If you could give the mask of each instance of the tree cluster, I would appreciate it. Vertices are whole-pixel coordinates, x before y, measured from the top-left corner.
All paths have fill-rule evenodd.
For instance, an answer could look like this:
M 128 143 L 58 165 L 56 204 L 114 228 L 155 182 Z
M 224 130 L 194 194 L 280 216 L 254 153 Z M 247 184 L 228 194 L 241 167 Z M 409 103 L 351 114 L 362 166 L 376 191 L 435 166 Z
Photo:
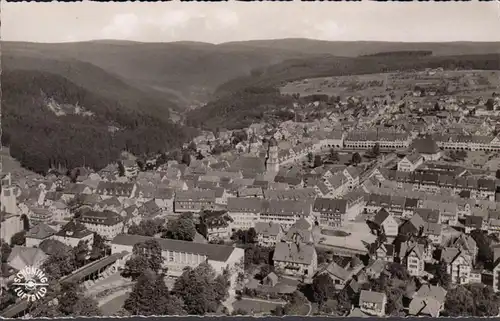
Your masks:
M 187 313 L 183 308 L 184 305 L 182 301 L 178 296 L 171 294 L 165 283 L 163 274 L 159 274 L 149 269 L 145 269 L 139 276 L 129 296 L 124 304 L 124 309 L 132 315 L 150 316 L 151 315 L 183 315 Z
M 207 263 L 203 263 L 193 269 L 188 266 L 176 281 L 173 289 L 173 293 L 183 300 L 185 311 L 191 315 L 203 315 L 217 311 L 222 301 L 226 298 L 229 287 L 229 274 L 226 270 L 224 273 L 217 275 L 211 266 Z
M 133 250 L 132 257 L 126 262 L 125 267 L 123 272 L 123 276 L 130 277 L 135 280 L 135 279 L 139 278 L 144 270 L 150 270 L 156 273 L 163 273 L 163 259 L 161 247 L 157 241 L 153 239 L 141 242 L 134 245 Z
M 472 316 L 483 317 L 491 317 L 498 316 L 500 305 L 500 295 L 494 292 L 490 286 L 486 286 L 482 284 L 469 284 L 467 285 L 459 285 L 454 288 L 449 290 L 447 294 L 444 307 L 443 316 L 460 317 L 468 317 Z
M 167 224 L 166 230 L 161 237 L 171 239 L 189 241 L 193 241 L 196 234 L 196 225 L 192 213 L 184 213 L 177 219 L 169 220 Z
M 131 225 L 127 230 L 127 234 L 146 236 L 150 237 L 163 232 L 164 232 L 165 219 L 147 219 L 141 221 L 138 225 L 136 224 Z
M 59 246 L 56 244 L 51 245 L 51 253 L 47 259 L 42 264 L 42 269 L 51 280 L 58 280 L 65 276 L 69 275 L 70 273 L 90 262 L 90 249 L 88 244 L 84 241 L 80 241 L 77 246 L 69 250 L 67 246 Z M 40 248 L 47 246 L 47 245 L 40 244 Z M 59 243 L 61 243 L 55 240 L 51 240 Z
M 247 230 L 242 230 L 240 229 L 236 231 L 232 234 L 231 239 L 241 244 L 254 244 L 256 241 L 257 234 L 255 228 L 251 228 Z

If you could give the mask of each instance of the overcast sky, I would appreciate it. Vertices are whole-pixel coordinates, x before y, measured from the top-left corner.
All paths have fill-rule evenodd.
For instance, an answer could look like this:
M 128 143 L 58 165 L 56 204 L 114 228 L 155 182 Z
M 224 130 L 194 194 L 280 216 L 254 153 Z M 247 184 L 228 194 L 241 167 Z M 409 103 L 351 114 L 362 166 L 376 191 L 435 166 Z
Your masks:
M 290 3 L 265 2 L 187 3 L 176 1 L 161 3 L 106 3 L 92 2 L 72 3 L 54 2 L 48 3 L 26 2 L 1 2 L 2 10 L 1 33 L 3 40 L 18 41 L 53 42 L 83 41 L 97 39 L 120 39 L 151 42 L 164 42 L 186 40 L 217 43 L 242 40 L 284 38 L 309 38 L 325 40 L 338 40 L 417 41 L 500 41 L 500 11 L 498 2 L 480 2 L 476 0 L 465 2 L 448 2 L 378 3 L 365 0 L 361 2 L 301 2 L 297 0 Z

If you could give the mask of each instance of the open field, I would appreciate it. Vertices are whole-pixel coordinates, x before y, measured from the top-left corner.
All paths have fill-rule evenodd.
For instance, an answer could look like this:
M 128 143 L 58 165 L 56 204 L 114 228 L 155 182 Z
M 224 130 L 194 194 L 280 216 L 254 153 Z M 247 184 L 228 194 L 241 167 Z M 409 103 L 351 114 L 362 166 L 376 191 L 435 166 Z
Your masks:
M 317 228 L 313 229 L 314 238 L 316 246 L 325 248 L 326 249 L 337 250 L 341 252 L 365 253 L 367 251 L 366 244 L 369 244 L 375 241 L 376 236 L 371 233 L 367 224 L 363 221 L 359 222 L 355 221 L 351 221 L 346 223 L 344 227 L 330 231 L 331 230 L 322 230 Z
M 298 94 L 305 96 L 316 94 L 321 94 L 331 96 L 349 96 L 347 95 L 370 97 L 386 95 L 392 92 L 398 96 L 409 90 L 414 90 L 416 86 L 425 87 L 431 87 L 445 91 L 443 92 L 482 95 L 490 97 L 492 92 L 500 90 L 500 71 L 480 71 L 473 70 L 469 71 L 452 71 L 388 73 L 373 74 L 350 76 L 326 77 L 307 79 L 290 82 L 280 89 L 283 94 Z
M 262 313 L 267 314 L 269 313 L 278 306 L 283 304 L 275 303 L 263 300 L 257 299 L 241 299 L 233 303 L 234 310 L 241 309 L 245 311 L 250 314 L 255 314 Z
M 129 295 L 130 294 L 126 293 L 112 299 L 101 306 L 100 307 L 101 312 L 102 311 L 103 315 L 110 316 L 116 314 L 123 306 L 125 302 Z

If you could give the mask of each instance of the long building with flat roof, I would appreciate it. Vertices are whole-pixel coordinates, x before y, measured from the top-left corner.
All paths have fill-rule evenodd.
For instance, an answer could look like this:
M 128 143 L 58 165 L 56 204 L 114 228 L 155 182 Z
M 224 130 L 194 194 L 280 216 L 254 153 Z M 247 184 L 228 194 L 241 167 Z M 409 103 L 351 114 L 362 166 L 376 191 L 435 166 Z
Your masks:
M 161 248 L 165 266 L 168 268 L 167 274 L 171 276 L 180 276 L 184 268 L 188 266 L 194 268 L 203 262 L 207 262 L 214 268 L 217 273 L 221 273 L 227 268 L 231 269 L 235 268 L 237 264 L 243 263 L 244 257 L 244 249 L 230 246 L 198 243 L 193 242 L 151 237 L 135 235 L 120 234 L 111 241 L 111 245 L 112 253 L 122 253 L 124 250 L 130 253 L 124 261 L 129 259 L 135 244 L 151 240 L 157 241 Z

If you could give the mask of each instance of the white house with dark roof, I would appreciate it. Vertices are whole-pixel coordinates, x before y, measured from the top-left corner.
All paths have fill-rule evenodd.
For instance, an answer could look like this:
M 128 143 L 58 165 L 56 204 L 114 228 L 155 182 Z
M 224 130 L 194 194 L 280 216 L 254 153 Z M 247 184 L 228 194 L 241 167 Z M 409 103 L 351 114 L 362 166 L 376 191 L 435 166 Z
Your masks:
M 412 172 L 421 165 L 422 165 L 424 161 L 424 157 L 417 152 L 414 152 L 404 157 L 398 162 L 397 169 L 399 171 L 408 172 Z
M 114 212 L 110 211 L 96 212 L 98 211 L 86 211 L 82 213 L 78 219 L 78 222 L 83 224 L 89 231 L 97 233 L 105 239 L 110 240 L 122 232 L 124 227 L 123 218 L 118 214 Z
M 298 242 L 296 243 L 290 243 L 280 242 L 276 245 L 273 257 L 274 267 L 286 275 L 291 275 L 299 277 L 303 276 L 307 278 L 313 277 L 317 269 L 317 254 L 314 246 Z
M 424 273 L 425 261 L 425 247 L 421 244 L 414 242 L 406 242 L 401 244 L 400 249 L 399 256 L 402 262 L 407 268 L 408 272 L 411 276 L 420 276 Z
M 289 228 L 297 222 L 300 218 L 306 218 L 310 216 L 312 212 L 312 201 L 303 201 L 281 200 L 263 200 L 263 209 L 260 215 L 259 220 L 265 222 L 273 222 L 281 224 L 285 229 Z
M 80 241 L 87 242 L 85 243 L 92 244 L 93 242 L 94 236 L 93 232 L 89 231 L 82 223 L 73 220 L 61 228 L 53 237 L 53 239 L 57 240 L 67 245 L 72 247 L 76 247 Z
M 466 284 L 470 283 L 470 274 L 473 267 L 473 261 L 471 257 L 465 252 L 455 248 L 446 247 L 440 251 L 440 261 L 445 262 L 447 269 L 447 273 L 450 275 L 452 283 L 457 284 Z
M 4 240 L 5 242 L 10 243 L 12 236 L 17 233 L 22 231 L 24 227 L 23 222 L 20 215 L 15 214 L 11 214 L 3 212 L 0 212 L 0 238 Z
M 389 214 L 389 212 L 382 208 L 377 213 L 372 220 L 372 223 L 378 228 L 379 232 L 386 236 L 388 238 L 393 239 L 397 237 L 398 235 L 399 224 L 393 216 Z
M 283 230 L 280 224 L 272 222 L 257 222 L 255 225 L 255 232 L 256 230 L 258 245 L 266 247 L 274 247 L 279 242 L 280 242 L 284 234 Z
M 173 277 L 182 275 L 184 267 L 189 267 L 196 268 L 200 263 L 206 262 L 213 267 L 216 273 L 221 274 L 225 269 L 238 270 L 240 265 L 242 266 L 244 259 L 244 249 L 230 246 L 198 243 L 193 242 L 133 235 L 120 234 L 111 241 L 111 248 L 112 254 L 117 253 L 121 253 L 124 251 L 129 253 L 124 259 L 124 261 L 128 260 L 133 252 L 133 248 L 135 244 L 151 240 L 157 241 L 161 248 L 164 259 L 164 265 L 168 270 L 167 274 Z
M 372 291 L 362 290 L 360 294 L 359 301 L 359 306 L 361 311 L 370 315 L 374 316 L 378 316 L 380 317 L 385 315 L 385 309 L 387 302 L 387 297 L 385 293 L 383 293 Z
M 45 240 L 52 238 L 54 234 L 55 236 L 56 230 L 46 224 L 42 223 L 32 227 L 26 234 L 26 246 L 29 247 L 38 247 L 39 244 Z
M 236 230 L 240 229 L 245 230 L 255 226 L 260 218 L 260 214 L 263 210 L 264 203 L 262 199 L 256 198 L 228 198 L 227 210 L 229 214 L 233 220 L 232 225 L 232 230 Z
M 493 289 L 496 292 L 500 292 L 500 247 L 495 247 L 493 250 L 494 255 L 493 256 L 493 267 L 492 271 L 493 277 L 492 283 Z
M 320 226 L 329 227 L 342 227 L 347 220 L 348 204 L 347 200 L 340 199 L 318 198 L 314 201 L 313 208 L 313 215 L 316 219 Z
M 189 212 L 200 212 L 203 210 L 211 210 L 215 209 L 216 199 L 216 192 L 213 190 L 190 190 L 186 191 L 179 191 L 175 193 L 174 206 L 174 210 L 176 213 Z
M 100 195 L 102 199 L 105 199 L 113 197 L 117 197 L 121 202 L 125 199 L 132 198 L 137 188 L 136 183 L 120 182 L 100 182 L 96 190 L 96 194 Z

